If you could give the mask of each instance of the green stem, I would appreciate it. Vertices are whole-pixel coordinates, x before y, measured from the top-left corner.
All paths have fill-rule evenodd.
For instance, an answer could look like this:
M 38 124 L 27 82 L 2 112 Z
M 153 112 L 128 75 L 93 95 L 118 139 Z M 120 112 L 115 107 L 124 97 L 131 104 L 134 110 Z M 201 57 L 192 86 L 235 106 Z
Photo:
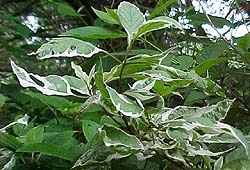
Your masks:
M 126 65 L 129 53 L 129 50 L 130 52 L 132 41 L 131 44 L 127 47 L 125 57 L 122 63 L 121 62 L 122 66 L 121 64 L 121 70 L 119 76 L 119 90 L 121 93 L 122 87 L 122 76 L 125 66 Z

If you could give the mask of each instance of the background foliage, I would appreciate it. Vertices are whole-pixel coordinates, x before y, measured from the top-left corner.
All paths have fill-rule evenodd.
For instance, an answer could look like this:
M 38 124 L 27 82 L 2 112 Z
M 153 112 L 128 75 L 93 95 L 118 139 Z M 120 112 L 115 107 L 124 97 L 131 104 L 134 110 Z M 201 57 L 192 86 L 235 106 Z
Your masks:
M 0 2 L 0 36 L 0 77 L 1 81 L 0 106 L 0 168 L 5 169 L 95 169 L 172 169 L 240 169 L 249 167 L 249 125 L 250 121 L 249 66 L 249 58 L 250 38 L 248 34 L 239 35 L 235 33 L 244 30 L 248 33 L 249 26 L 248 15 L 249 3 L 245 1 L 220 1 L 222 5 L 213 10 L 215 1 L 184 1 L 168 0 L 130 1 L 121 7 L 121 1 L 52 1 L 46 0 L 22 1 L 9 0 Z M 54 85 L 63 84 L 66 88 L 55 86 L 51 88 L 43 88 L 46 83 Z M 144 25 L 143 17 L 150 21 L 149 26 Z M 34 88 L 21 88 L 13 72 L 17 75 L 21 86 Z M 219 17 L 210 11 L 220 11 Z M 69 49 L 68 54 L 60 54 Z M 118 13 L 111 9 L 117 9 L 119 5 Z M 140 10 L 139 14 L 135 4 Z

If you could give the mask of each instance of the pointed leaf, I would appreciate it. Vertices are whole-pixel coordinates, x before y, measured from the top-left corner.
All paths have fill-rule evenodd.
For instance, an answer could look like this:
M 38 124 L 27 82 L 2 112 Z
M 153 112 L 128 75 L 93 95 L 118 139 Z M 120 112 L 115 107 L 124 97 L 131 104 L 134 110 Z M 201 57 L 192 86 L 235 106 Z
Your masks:
M 92 44 L 88 42 L 83 41 L 78 39 L 72 38 L 64 37 L 62 38 L 55 38 L 44 44 L 37 50 L 36 54 L 38 54 L 38 58 L 41 59 L 45 59 L 55 57 L 75 57 L 79 56 L 89 58 L 93 56 L 93 55 L 103 51 L 103 50 L 96 47 Z
M 76 91 L 82 94 L 86 95 L 90 95 L 89 92 L 89 91 L 85 82 L 82 81 L 82 80 L 72 76 L 66 76 L 68 75 L 62 77 L 69 83 L 71 89 Z
M 107 88 L 108 92 L 113 104 L 119 112 L 120 111 L 123 115 L 136 118 L 141 116 L 143 113 L 144 109 L 141 105 L 134 101 L 133 101 L 124 95 L 120 94 L 113 89 L 114 88 L 108 87 Z
M 33 87 L 35 88 L 41 92 L 46 95 L 63 95 L 61 96 L 73 95 L 73 93 L 71 92 L 69 83 L 62 77 L 55 75 L 50 75 L 45 77 L 37 75 L 31 73 L 27 73 L 23 68 L 19 67 L 12 61 L 11 60 L 11 64 L 13 71 L 16 75 L 22 87 Z M 35 78 L 36 80 L 41 82 L 43 84 L 41 85 L 37 84 L 34 80 L 32 80 L 31 76 Z
M 43 139 L 44 131 L 44 127 L 42 126 L 39 126 L 35 127 L 28 131 L 26 135 L 25 134 L 26 140 L 25 144 L 26 142 L 26 144 L 41 143 Z
M 175 20 L 171 18 L 165 16 L 161 16 L 156 18 L 155 18 L 146 22 L 139 26 L 138 30 L 134 36 L 132 37 L 135 39 L 149 32 L 151 32 L 157 30 L 158 30 L 172 26 L 174 26 L 182 30 L 182 26 Z
M 73 29 L 70 30 L 61 34 L 61 36 L 70 36 L 83 39 L 83 38 L 92 39 L 105 39 L 112 38 L 110 39 L 119 38 L 124 38 L 128 36 L 123 32 L 109 29 L 101 27 L 89 26 L 85 26 L 87 27 L 81 27 Z
M 119 24 L 119 22 L 111 15 L 109 14 L 111 13 L 106 12 L 108 13 L 101 11 L 100 11 L 96 9 L 92 8 L 96 15 L 103 21 L 107 23 L 114 24 Z

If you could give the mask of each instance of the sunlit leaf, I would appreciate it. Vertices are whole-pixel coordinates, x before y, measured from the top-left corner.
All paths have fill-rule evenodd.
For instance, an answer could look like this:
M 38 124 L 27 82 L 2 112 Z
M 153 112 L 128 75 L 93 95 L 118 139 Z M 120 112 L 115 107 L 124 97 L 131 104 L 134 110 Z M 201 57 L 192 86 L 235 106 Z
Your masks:
M 78 39 L 72 38 L 64 37 L 62 38 L 55 38 L 44 44 L 37 50 L 36 54 L 38 54 L 38 58 L 41 59 L 45 59 L 55 57 L 75 57 L 79 56 L 89 58 L 93 56 L 93 55 L 103 51 L 103 50 L 96 47 L 92 44 L 88 42 L 83 41 Z
M 143 113 L 144 108 L 139 104 L 135 101 L 133 101 L 124 95 L 120 94 L 113 89 L 114 88 L 108 87 L 107 88 L 108 92 L 113 104 L 117 110 L 121 112 L 123 115 L 136 118 L 141 116 Z
M 118 9 L 117 13 L 121 23 L 123 26 L 128 35 L 128 44 L 131 44 L 131 42 L 133 38 L 133 34 L 136 33 L 137 33 L 138 29 L 145 21 L 145 19 L 143 15 L 140 11 L 140 9 L 133 4 L 124 1 L 123 3 L 122 1 L 118 7 Z
M 55 75 L 50 75 L 45 77 L 30 73 L 27 73 L 23 68 L 19 67 L 12 61 L 11 60 L 11 64 L 13 71 L 16 75 L 22 87 L 33 87 L 40 91 L 41 92 L 46 95 L 63 95 L 61 96 L 73 95 L 73 93 L 71 92 L 69 83 L 62 77 Z M 38 81 L 42 83 L 42 85 L 37 84 L 31 77 L 31 76 Z

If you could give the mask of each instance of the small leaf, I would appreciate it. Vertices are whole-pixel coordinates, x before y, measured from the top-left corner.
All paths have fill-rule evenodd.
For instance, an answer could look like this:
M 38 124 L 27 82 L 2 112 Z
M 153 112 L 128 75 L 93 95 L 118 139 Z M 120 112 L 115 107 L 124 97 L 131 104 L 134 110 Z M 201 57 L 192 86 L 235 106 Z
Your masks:
M 36 127 L 35 127 L 29 130 L 25 136 L 26 138 L 26 142 L 25 142 L 26 144 L 41 143 L 43 139 L 44 129 L 44 127 L 42 126 L 38 126 Z
M 81 79 L 87 86 L 89 86 L 91 85 L 87 82 L 91 82 L 89 80 L 89 76 L 84 72 L 83 71 L 81 67 L 81 66 L 74 64 L 74 62 L 71 62 L 71 66 L 74 70 L 77 77 Z
M 143 15 L 140 11 L 140 9 L 134 5 L 128 2 L 121 2 L 119 6 L 118 5 L 118 9 L 117 13 L 121 23 L 123 26 L 128 35 L 128 43 L 129 47 L 133 38 L 133 34 L 137 32 L 139 27 L 145 22 L 145 19 Z
M 108 125 L 104 125 L 101 130 L 101 137 L 106 146 L 110 147 L 114 147 L 114 148 L 118 153 L 125 154 L 135 153 L 141 150 L 142 150 L 143 146 L 141 143 L 135 136 L 131 135 L 128 134 L 120 129 L 113 126 Z
M 107 12 L 100 11 L 96 9 L 92 8 L 96 15 L 103 21 L 107 23 L 114 24 L 119 24 L 117 25 L 121 24 L 116 20 L 117 19 L 112 16 L 112 14 L 111 16 L 109 12 L 105 13 Z
M 90 39 L 105 39 L 112 38 L 110 39 L 120 38 L 124 38 L 128 36 L 123 32 L 109 29 L 101 27 L 89 26 L 85 26 L 87 27 L 81 27 L 73 29 L 70 30 L 61 34 L 61 36 L 70 36 L 75 37 L 81 39 L 85 38 Z
M 50 75 L 45 77 L 37 75 L 31 73 L 27 73 L 23 68 L 19 67 L 12 61 L 11 62 L 11 66 L 18 79 L 21 86 L 26 87 L 33 87 L 40 91 L 41 92 L 46 95 L 63 95 L 61 96 L 73 95 L 73 93 L 71 92 L 69 83 L 62 77 L 55 75 Z M 41 82 L 43 84 L 41 85 L 37 84 L 34 80 L 32 80 L 31 76 L 35 78 L 36 80 Z
M 105 51 L 96 47 L 92 44 L 88 42 L 83 41 L 78 39 L 72 38 L 64 37 L 62 38 L 55 38 L 44 44 L 37 50 L 36 54 L 38 54 L 38 58 L 41 59 L 45 59 L 55 57 L 75 57 L 79 56 L 89 58 L 96 54 L 100 52 L 104 52 Z
M 86 136 L 87 141 L 89 141 L 98 133 L 98 129 L 100 126 L 100 125 L 93 121 L 89 120 L 83 120 L 82 123 L 82 128 L 85 138 Z
M 136 118 L 141 116 L 143 114 L 144 108 L 136 102 L 128 98 L 124 95 L 120 94 L 110 87 L 107 87 L 108 92 L 113 104 L 119 112 L 120 111 L 123 115 Z
M 161 16 L 159 17 L 158 17 L 141 24 L 138 29 L 136 33 L 135 31 L 135 35 L 133 35 L 133 39 L 135 39 L 142 36 L 143 35 L 149 32 L 151 32 L 157 30 L 158 30 L 172 26 L 174 26 L 182 30 L 182 26 L 175 20 L 171 18 L 165 16 Z

